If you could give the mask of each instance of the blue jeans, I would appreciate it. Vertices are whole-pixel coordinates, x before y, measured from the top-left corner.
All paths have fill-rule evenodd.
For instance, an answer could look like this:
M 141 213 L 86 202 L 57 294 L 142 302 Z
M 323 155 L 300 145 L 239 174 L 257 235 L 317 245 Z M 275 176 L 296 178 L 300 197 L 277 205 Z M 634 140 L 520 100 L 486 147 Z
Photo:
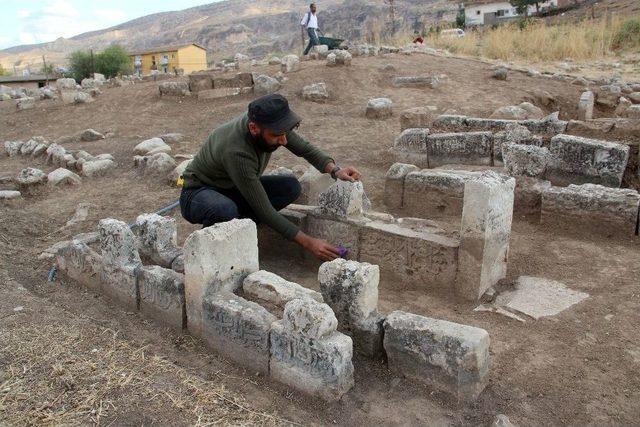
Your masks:
M 313 46 L 318 45 L 320 45 L 316 30 L 315 28 L 308 28 L 307 30 L 309 37 L 309 42 L 305 50 L 304 51 L 303 55 L 307 55 Z
M 202 224 L 203 228 L 208 227 L 217 223 L 229 221 L 238 218 L 249 218 L 258 223 L 257 217 L 248 203 L 237 188 L 227 189 L 220 189 L 212 187 L 200 187 L 192 189 L 183 189 L 180 198 L 180 205 L 182 216 L 189 222 L 193 224 Z M 299 197 L 301 190 L 300 182 L 294 176 L 262 176 L 260 180 L 274 209 L 278 211 L 292 203 Z

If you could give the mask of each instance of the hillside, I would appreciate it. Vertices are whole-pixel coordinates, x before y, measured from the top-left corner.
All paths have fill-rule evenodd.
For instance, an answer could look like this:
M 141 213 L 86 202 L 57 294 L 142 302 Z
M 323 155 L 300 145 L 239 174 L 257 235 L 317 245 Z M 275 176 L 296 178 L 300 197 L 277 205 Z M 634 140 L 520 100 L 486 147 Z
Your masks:
M 305 10 L 304 3 L 292 0 L 277 0 L 256 3 L 250 0 L 228 0 L 183 10 L 149 15 L 109 28 L 81 34 L 68 39 L 61 38 L 49 43 L 13 47 L 0 51 L 0 63 L 7 68 L 39 67 L 43 55 L 54 64 L 63 64 L 69 53 L 77 49 L 88 49 L 101 50 L 116 42 L 128 49 L 140 49 L 171 44 L 195 42 L 209 48 L 211 60 L 220 59 L 240 51 L 255 57 L 261 57 L 271 52 L 281 52 L 299 48 L 301 43 L 298 22 Z M 368 0 L 327 0 L 322 3 L 319 13 L 321 27 L 326 34 L 355 41 L 360 40 L 376 41 L 390 34 L 389 8 L 382 1 Z M 424 28 L 440 20 L 451 20 L 455 17 L 456 3 L 449 0 L 401 0 L 396 2 L 396 26 L 401 32 Z

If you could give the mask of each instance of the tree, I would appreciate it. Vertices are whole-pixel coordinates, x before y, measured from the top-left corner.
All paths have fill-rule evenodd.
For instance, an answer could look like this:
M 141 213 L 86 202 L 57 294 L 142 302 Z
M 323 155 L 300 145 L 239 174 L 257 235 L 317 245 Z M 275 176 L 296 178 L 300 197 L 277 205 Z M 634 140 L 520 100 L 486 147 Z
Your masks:
M 90 77 L 93 72 L 93 63 L 92 56 L 90 52 L 80 50 L 76 50 L 68 57 L 68 61 L 71 74 L 76 81 L 78 82 L 85 78 Z
M 465 8 L 461 5 L 458 10 L 458 12 L 456 16 L 456 27 L 459 28 L 463 29 L 465 28 L 466 20 Z
M 96 71 L 105 75 L 106 78 L 114 77 L 120 74 L 127 74 L 131 73 L 131 64 L 129 56 L 125 50 L 125 49 L 118 45 L 113 45 L 96 55 Z
M 528 17 L 528 7 L 535 4 L 538 11 L 539 9 L 539 4 L 540 0 L 509 0 L 509 2 L 512 6 L 516 8 L 517 13 L 526 17 Z
M 0 65 L 0 76 L 3 76 L 11 74 L 3 68 L 1 64 Z

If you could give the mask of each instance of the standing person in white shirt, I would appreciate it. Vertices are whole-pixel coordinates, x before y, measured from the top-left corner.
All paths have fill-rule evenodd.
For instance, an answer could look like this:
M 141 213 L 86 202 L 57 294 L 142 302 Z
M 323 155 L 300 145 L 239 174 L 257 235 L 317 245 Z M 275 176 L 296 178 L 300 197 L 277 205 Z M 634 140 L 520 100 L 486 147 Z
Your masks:
M 310 6 L 310 11 L 305 14 L 301 21 L 301 27 L 306 27 L 309 38 L 309 43 L 304 51 L 303 55 L 307 55 L 313 46 L 320 44 L 317 33 L 318 29 L 318 20 L 316 14 L 316 6 L 313 2 Z

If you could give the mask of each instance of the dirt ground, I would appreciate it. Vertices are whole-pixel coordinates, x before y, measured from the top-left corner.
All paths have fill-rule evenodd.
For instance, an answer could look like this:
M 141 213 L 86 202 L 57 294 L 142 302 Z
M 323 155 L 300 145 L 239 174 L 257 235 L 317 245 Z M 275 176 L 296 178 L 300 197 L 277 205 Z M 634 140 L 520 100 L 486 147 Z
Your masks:
M 189 142 L 175 145 L 172 154 L 193 154 L 212 129 L 245 110 L 252 96 L 206 101 L 189 98 L 159 98 L 153 82 L 106 90 L 94 103 L 67 107 L 52 101 L 39 102 L 35 110 L 16 112 L 11 105 L 0 105 L 0 140 L 24 140 L 40 134 L 51 140 L 89 128 L 111 135 L 103 141 L 67 144 L 69 149 L 113 154 L 120 166 L 107 177 L 87 178 L 77 187 L 49 191 L 0 207 L 0 397 L 0 424 L 202 425 L 207 424 L 486 425 L 500 412 L 519 425 L 635 425 L 640 417 L 640 341 L 636 329 L 640 322 L 640 246 L 638 238 L 626 240 L 548 229 L 516 217 L 512 235 L 508 279 L 529 275 L 553 279 L 591 295 L 587 300 L 554 317 L 523 324 L 496 314 L 473 312 L 474 305 L 457 302 L 448 295 L 427 294 L 418 283 L 380 283 L 380 307 L 383 314 L 398 309 L 484 328 L 490 333 L 492 362 L 489 385 L 474 404 L 457 404 L 444 395 L 390 374 L 383 364 L 355 358 L 356 385 L 339 403 L 329 404 L 311 399 L 236 366 L 209 351 L 196 339 L 167 330 L 65 280 L 46 282 L 50 263 L 36 258 L 45 248 L 81 232 L 93 231 L 101 218 L 110 217 L 132 222 L 138 214 L 157 210 L 179 198 L 179 190 L 158 179 L 139 176 L 133 168 L 133 147 L 144 139 L 170 132 L 182 132 Z M 461 114 L 487 116 L 498 107 L 520 103 L 540 88 L 556 96 L 562 118 L 574 118 L 581 87 L 513 72 L 505 83 L 490 78 L 490 65 L 471 60 L 417 55 L 391 55 L 386 57 L 356 58 L 351 68 L 329 68 L 318 62 L 303 62 L 301 71 L 290 74 L 282 93 L 290 98 L 292 106 L 304 119 L 300 132 L 345 165 L 352 165 L 364 172 L 363 182 L 376 210 L 383 211 L 384 174 L 393 161 L 387 150 L 400 130 L 398 113 L 409 107 L 434 105 L 440 113 L 453 108 Z M 317 290 L 316 271 L 286 260 L 263 259 L 260 266 Z M 393 75 L 447 74 L 439 89 L 396 89 L 389 84 Z M 395 118 L 372 122 L 363 116 L 368 98 L 387 96 L 394 101 Z M 325 104 L 305 102 L 298 95 L 305 83 L 326 81 L 333 97 Z M 29 158 L 0 158 L 0 175 L 14 177 L 24 167 L 33 166 L 48 172 L 53 168 Z M 93 204 L 87 221 L 62 229 L 81 201 Z M 270 168 L 305 164 L 282 148 L 273 155 Z M 196 228 L 172 213 L 178 219 L 180 243 Z M 387 62 L 396 66 L 396 73 L 379 71 Z M 259 67 L 258 72 L 276 73 L 277 67 Z

